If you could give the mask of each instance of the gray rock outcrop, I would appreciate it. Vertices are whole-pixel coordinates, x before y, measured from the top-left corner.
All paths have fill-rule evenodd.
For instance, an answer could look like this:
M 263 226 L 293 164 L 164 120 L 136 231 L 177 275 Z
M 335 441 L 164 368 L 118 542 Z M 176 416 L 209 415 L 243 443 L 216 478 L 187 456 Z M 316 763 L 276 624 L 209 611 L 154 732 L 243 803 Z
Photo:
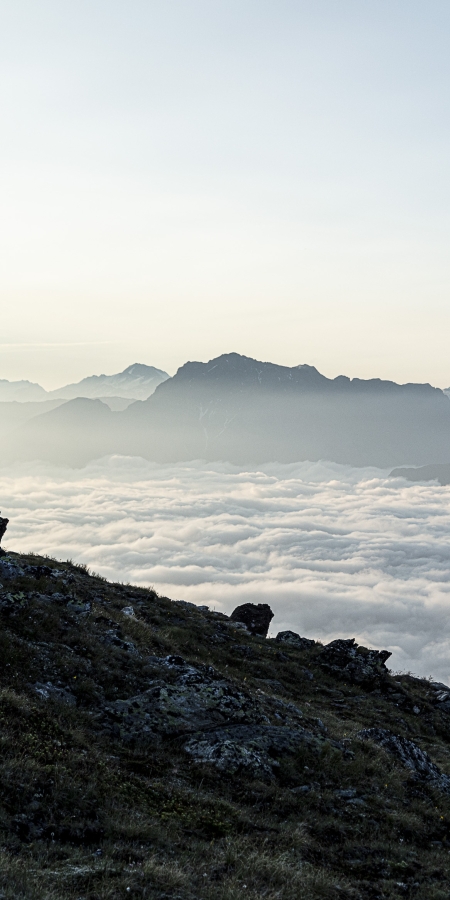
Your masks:
M 153 657 L 148 661 L 155 671 L 155 676 L 146 692 L 127 699 L 105 704 L 102 724 L 112 736 L 130 745 L 154 745 L 168 739 L 180 739 L 184 750 L 195 763 L 212 765 L 219 770 L 233 774 L 240 771 L 264 780 L 273 778 L 282 755 L 295 753 L 305 742 L 320 753 L 324 740 L 323 735 L 306 730 L 301 724 L 302 712 L 294 705 L 266 695 L 260 691 L 258 698 L 237 688 L 234 683 L 209 666 L 194 667 L 177 655 L 164 658 Z M 274 718 L 279 724 L 271 724 Z
M 251 696 L 236 688 L 233 682 L 223 678 L 216 670 L 209 666 L 190 666 L 179 656 L 170 656 L 165 658 L 153 658 L 149 661 L 154 667 L 156 677 L 145 692 L 125 700 L 118 700 L 106 706 L 106 714 L 112 728 L 112 733 L 127 742 L 153 742 L 162 736 L 178 736 L 230 724 L 258 724 L 268 721 Z
M 360 731 L 357 736 L 365 740 L 371 740 L 381 746 L 404 766 L 411 771 L 418 781 L 427 782 L 445 792 L 450 794 L 450 776 L 442 773 L 438 766 L 432 761 L 428 754 L 412 741 L 383 728 L 376 727 Z
M 337 639 L 326 645 L 317 658 L 317 660 L 323 669 L 336 677 L 347 680 L 350 684 L 357 684 L 370 689 L 378 688 L 388 675 L 385 663 L 392 654 L 388 651 L 381 651 L 373 650 L 357 645 L 355 639 Z
M 234 774 L 239 771 L 243 771 L 254 777 L 266 780 L 273 777 L 275 769 L 280 766 L 276 756 L 298 752 L 301 742 L 313 743 L 316 739 L 304 729 L 290 729 L 267 725 L 225 728 L 193 737 L 186 744 L 184 748 L 194 761 L 213 765 L 220 770 Z
M 292 631 L 288 630 L 288 631 L 279 632 L 276 636 L 275 641 L 294 647 L 301 650 L 305 650 L 309 649 L 315 645 L 315 641 L 301 636 Z

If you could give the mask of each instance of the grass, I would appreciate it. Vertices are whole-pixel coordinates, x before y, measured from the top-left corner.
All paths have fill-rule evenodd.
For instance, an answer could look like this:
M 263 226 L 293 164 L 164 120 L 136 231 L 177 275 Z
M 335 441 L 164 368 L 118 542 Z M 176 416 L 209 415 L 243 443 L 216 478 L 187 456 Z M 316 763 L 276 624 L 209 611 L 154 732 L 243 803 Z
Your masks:
M 317 661 L 320 645 L 304 652 L 252 638 L 232 628 L 217 614 L 204 615 L 143 589 L 109 583 L 73 563 L 11 556 L 25 565 L 47 565 L 64 573 L 61 577 L 19 577 L 4 587 L 0 595 L 14 598 L 1 607 L 0 650 L 0 896 L 6 900 L 102 900 L 131 897 L 189 900 L 276 900 L 338 900 L 391 900 L 402 897 L 448 900 L 450 875 L 450 798 L 416 782 L 385 751 L 356 737 L 360 729 L 380 724 L 419 743 L 444 770 L 450 772 L 450 718 L 431 706 L 427 682 L 396 674 L 388 680 L 392 691 L 404 690 L 407 700 L 400 709 L 387 691 L 371 693 L 325 675 Z M 303 711 L 305 728 L 321 719 L 325 735 L 344 742 L 346 754 L 325 740 L 301 746 L 295 755 L 282 758 L 275 779 L 268 783 L 237 774 L 231 778 L 210 767 L 194 765 L 174 738 L 151 748 L 127 746 L 103 732 L 98 713 L 105 701 L 133 696 L 146 688 L 151 677 L 151 655 L 180 654 L 194 664 L 209 664 L 265 703 L 271 716 L 273 698 L 296 704 Z M 32 687 L 49 681 L 64 693 L 44 701 Z M 343 790 L 355 790 L 354 804 L 338 793 Z M 132 605 L 136 617 L 123 616 L 122 608 Z M 63 701 L 67 690 L 76 699 L 76 706 Z M 421 715 L 409 712 L 416 703 Z

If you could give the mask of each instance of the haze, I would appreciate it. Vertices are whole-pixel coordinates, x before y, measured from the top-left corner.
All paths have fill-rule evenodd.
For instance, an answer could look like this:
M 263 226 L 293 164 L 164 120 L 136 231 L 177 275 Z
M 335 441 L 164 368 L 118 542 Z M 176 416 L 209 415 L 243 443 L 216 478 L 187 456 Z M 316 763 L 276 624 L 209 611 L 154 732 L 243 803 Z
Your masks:
M 354 636 L 368 646 L 392 650 L 392 666 L 449 680 L 450 368 L 448 348 L 450 263 L 450 116 L 449 5 L 443 2 L 299 0 L 78 0 L 0 0 L 0 297 L 0 509 L 9 520 L 5 549 L 37 552 L 86 563 L 109 578 L 151 585 L 173 598 L 230 610 L 243 601 L 271 603 L 276 630 L 291 629 L 322 640 Z
M 2 300 L 0 378 L 37 380 L 49 390 L 92 374 L 118 372 L 135 360 L 148 363 L 171 373 L 188 359 L 206 360 L 231 350 L 286 365 L 310 363 L 326 374 L 427 382 L 446 388 L 450 382 L 447 337 L 450 322 L 449 287 L 449 4 L 442 2 L 300 2 L 248 0 L 160 0 L 81 0 L 77 2 L 0 2 L 1 246 L 0 288 Z
M 45 464 L 23 464 L 0 470 L 0 491 L 3 507 L 12 516 L 4 545 L 20 552 L 32 551 L 85 563 L 109 579 L 154 586 L 159 593 L 229 612 L 242 602 L 268 602 L 275 612 L 274 632 L 287 628 L 320 640 L 354 636 L 365 645 L 388 648 L 393 654 L 390 666 L 448 682 L 450 675 L 450 632 L 448 606 L 450 576 L 448 538 L 450 523 L 450 489 L 431 485 L 409 485 L 400 480 L 389 480 L 385 471 L 324 464 L 271 465 L 251 470 L 226 464 L 157 465 L 135 458 L 115 457 L 74 471 Z

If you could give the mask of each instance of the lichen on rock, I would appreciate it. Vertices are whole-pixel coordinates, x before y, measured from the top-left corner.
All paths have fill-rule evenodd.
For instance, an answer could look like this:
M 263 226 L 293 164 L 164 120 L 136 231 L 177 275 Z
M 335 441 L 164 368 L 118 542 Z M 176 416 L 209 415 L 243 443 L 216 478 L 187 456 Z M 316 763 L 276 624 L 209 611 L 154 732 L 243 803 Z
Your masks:
M 267 720 L 260 708 L 250 695 L 237 688 L 232 681 L 226 679 L 210 666 L 189 666 L 181 656 L 169 656 L 164 658 L 153 657 L 149 660 L 155 671 L 156 676 L 145 692 L 127 699 L 118 700 L 105 706 L 106 720 L 110 722 L 113 732 L 129 743 L 155 740 L 160 736 L 175 736 L 231 723 L 261 723 Z
M 418 781 L 427 782 L 445 792 L 450 794 L 450 777 L 442 772 L 425 751 L 420 748 L 416 743 L 402 736 L 397 735 L 390 731 L 379 727 L 373 727 L 359 732 L 357 736 L 364 740 L 371 740 L 382 747 L 393 756 L 404 766 L 409 769 Z
M 317 658 L 317 661 L 323 669 L 336 677 L 347 680 L 350 684 L 356 684 L 371 689 L 379 687 L 389 674 L 385 664 L 391 653 L 385 650 L 381 651 L 373 650 L 357 645 L 355 639 L 337 639 L 326 645 Z
M 315 641 L 301 636 L 293 631 L 287 630 L 288 631 L 279 632 L 276 636 L 275 641 L 291 646 L 300 650 L 306 650 L 310 649 L 315 645 Z

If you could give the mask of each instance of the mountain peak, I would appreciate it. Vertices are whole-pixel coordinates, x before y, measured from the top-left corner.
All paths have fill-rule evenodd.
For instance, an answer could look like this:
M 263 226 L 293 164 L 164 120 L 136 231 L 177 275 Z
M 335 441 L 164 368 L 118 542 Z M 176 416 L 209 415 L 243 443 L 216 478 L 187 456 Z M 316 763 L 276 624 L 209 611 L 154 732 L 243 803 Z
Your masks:
M 80 382 L 67 385 L 51 393 L 52 396 L 64 399 L 73 399 L 81 396 L 93 399 L 104 397 L 117 397 L 135 400 L 146 400 L 154 391 L 158 385 L 169 378 L 168 373 L 154 367 L 139 363 L 133 363 L 121 372 L 113 375 L 95 375 L 84 378 Z

